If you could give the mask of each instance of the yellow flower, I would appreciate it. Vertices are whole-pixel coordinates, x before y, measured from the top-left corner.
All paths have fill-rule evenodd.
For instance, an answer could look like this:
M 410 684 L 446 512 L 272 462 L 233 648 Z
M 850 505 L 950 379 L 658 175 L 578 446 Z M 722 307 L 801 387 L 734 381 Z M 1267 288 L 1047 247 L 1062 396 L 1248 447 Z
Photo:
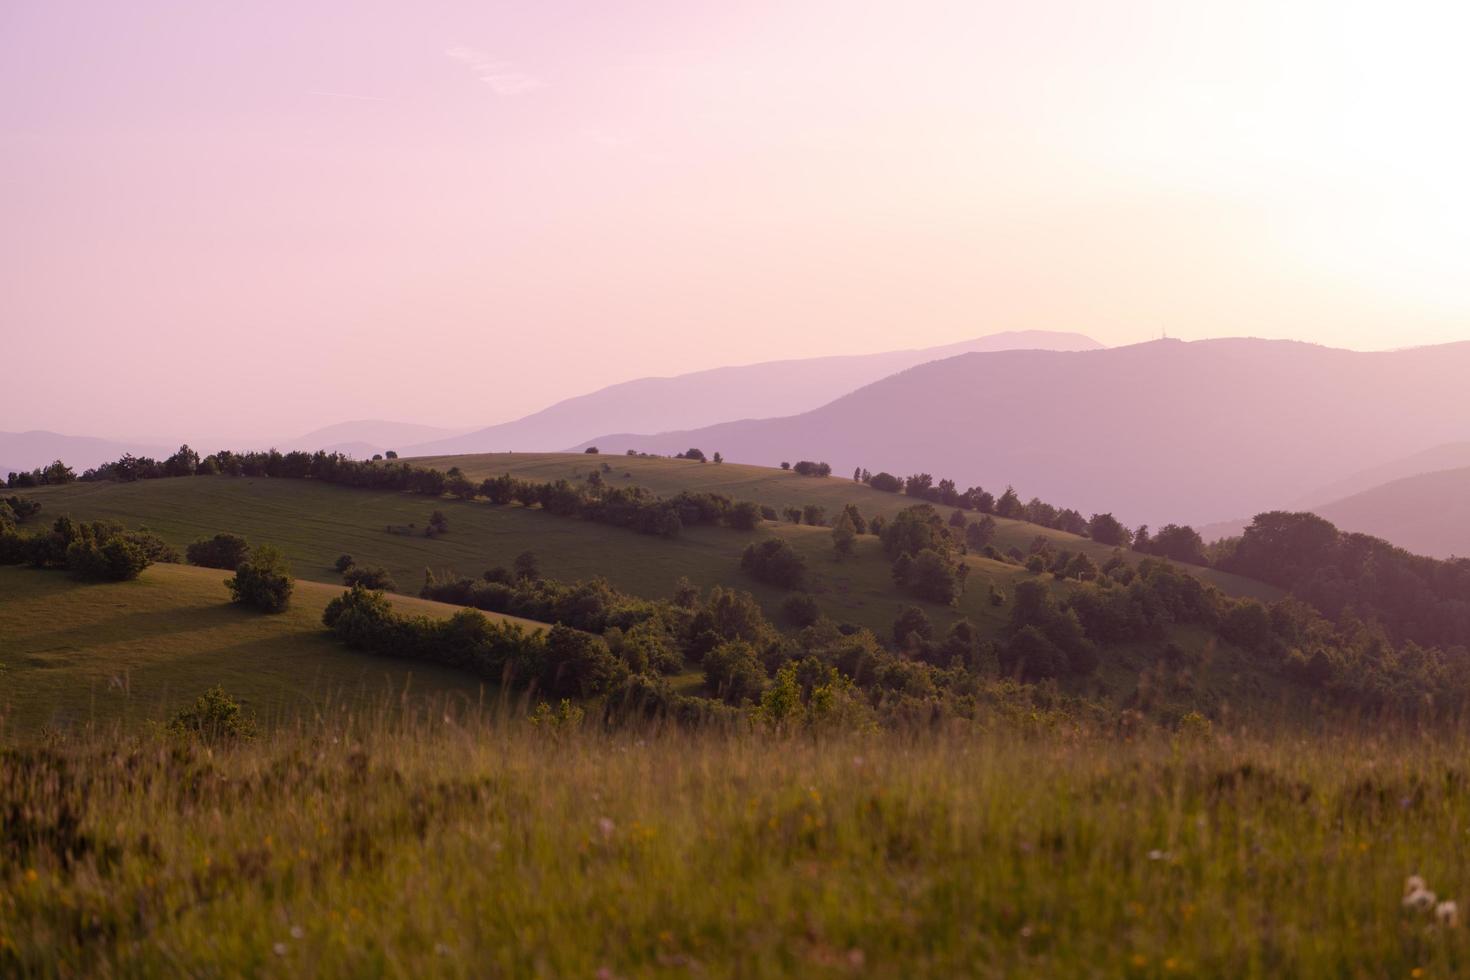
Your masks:
M 1144 968 L 1147 964 L 1147 958 L 1142 954 L 1137 953 L 1132 956 L 1131 962 L 1133 966 L 1137 968 Z
M 34 868 L 26 869 L 25 878 L 27 882 L 34 882 L 38 880 L 39 874 Z

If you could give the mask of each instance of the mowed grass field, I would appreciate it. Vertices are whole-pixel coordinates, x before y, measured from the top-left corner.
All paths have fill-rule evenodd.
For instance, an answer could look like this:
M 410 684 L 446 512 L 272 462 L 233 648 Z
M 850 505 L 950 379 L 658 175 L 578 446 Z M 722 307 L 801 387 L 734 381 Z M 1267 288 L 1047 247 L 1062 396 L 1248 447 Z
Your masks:
M 829 529 L 772 522 L 753 533 L 706 527 L 686 528 L 679 539 L 671 541 L 524 508 L 345 488 L 308 481 L 255 478 L 199 477 L 121 483 L 73 484 L 30 491 L 45 506 L 40 521 L 64 514 L 83 519 L 107 518 L 150 529 L 179 547 L 222 530 L 242 534 L 254 543 L 273 543 L 285 551 L 299 577 L 328 582 L 341 581 L 331 566 L 340 553 L 351 553 L 360 565 L 381 565 L 390 571 L 402 592 L 417 593 L 427 569 L 477 576 L 489 567 L 509 565 L 521 551 L 534 551 L 546 576 L 568 581 L 603 576 L 620 589 L 650 598 L 669 597 L 682 577 L 702 588 L 732 584 L 754 593 L 773 617 L 788 594 L 745 577 L 737 567 L 744 548 L 764 535 L 780 535 L 808 560 L 810 590 L 826 615 L 886 633 L 906 598 L 893 589 L 889 565 L 875 536 L 860 536 L 854 558 L 835 561 Z M 685 485 L 777 506 L 817 502 L 833 514 L 849 499 L 870 514 L 894 514 L 912 501 L 844 480 L 804 478 L 776 469 L 674 460 L 608 457 L 606 461 L 630 468 L 610 474 L 670 495 Z M 991 633 L 1005 623 L 1006 610 L 988 602 L 989 584 L 1007 595 L 1027 573 L 1020 567 L 971 555 L 968 588 L 955 607 L 924 606 L 940 629 L 963 615 Z M 507 471 L 527 479 L 584 478 L 597 463 L 579 454 L 442 457 L 435 465 L 456 464 L 475 476 Z M 1052 540 L 1056 549 L 1082 550 L 1104 563 L 1114 550 L 1082 538 L 1015 521 L 1000 521 L 996 545 L 1027 550 L 1038 534 Z M 1229 594 L 1275 599 L 1278 590 L 1238 576 L 1190 568 Z M 439 538 L 387 533 L 387 525 L 422 525 L 435 507 L 449 516 L 450 532 Z
M 479 700 L 482 682 L 460 671 L 351 652 L 327 635 L 320 621 L 324 607 L 342 589 L 299 580 L 288 611 L 270 616 L 231 604 L 223 583 L 229 572 L 175 565 L 153 565 L 130 583 L 80 584 L 59 571 L 0 567 L 0 710 L 6 735 L 25 736 L 48 726 L 59 729 L 163 719 L 218 683 L 268 723 L 347 707 L 354 710 L 406 696 Z M 408 597 L 394 597 L 400 612 L 448 617 L 458 608 Z
M 746 977 L 1453 978 L 1470 972 L 1470 937 L 1459 914 L 1436 913 L 1436 902 L 1470 897 L 1470 744 L 1462 730 L 1297 733 L 1272 739 L 1201 733 L 1125 740 L 1075 729 L 1021 731 L 1008 725 L 931 733 L 773 737 L 541 729 L 460 718 L 402 729 L 334 719 L 239 746 L 181 748 L 158 739 L 81 739 L 9 754 L 0 781 L 0 809 L 21 815 L 0 873 L 0 973 L 19 976 Z M 1406 877 L 1419 874 L 1437 894 L 1422 910 L 1404 905 Z

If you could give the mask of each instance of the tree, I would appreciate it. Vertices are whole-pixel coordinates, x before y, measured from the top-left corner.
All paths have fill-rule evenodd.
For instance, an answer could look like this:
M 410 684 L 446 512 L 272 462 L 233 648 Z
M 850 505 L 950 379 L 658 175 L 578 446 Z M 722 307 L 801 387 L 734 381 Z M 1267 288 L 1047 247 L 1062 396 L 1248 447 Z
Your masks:
M 820 611 L 816 602 L 809 594 L 799 593 L 791 596 L 784 601 L 780 607 L 782 619 L 789 624 L 798 628 L 804 628 L 812 625 L 817 622 L 820 617 Z
M 933 484 L 933 477 L 926 472 L 909 476 L 904 483 L 904 493 L 909 496 L 921 498 L 926 498 Z
M 359 566 L 353 565 L 343 572 L 344 583 L 349 586 L 359 586 L 371 590 L 397 591 L 398 587 L 387 570 L 378 566 Z
M 722 464 L 724 460 L 720 452 L 717 451 L 713 454 L 712 461 L 715 464 Z
M 844 505 L 842 513 L 852 522 L 854 532 L 859 535 L 868 534 L 868 523 L 864 518 L 860 511 L 855 504 L 849 503 Z
M 1013 487 L 1009 486 L 995 504 L 995 513 L 1000 517 L 1019 520 L 1024 518 L 1024 506 L 1021 502 L 1017 493 Z
M 599 449 L 595 446 L 589 446 L 584 450 L 584 454 L 599 454 Z
M 610 691 L 625 678 L 627 671 L 621 661 L 612 654 L 603 638 L 558 624 L 551 628 L 546 641 L 543 689 L 554 696 L 587 698 Z
M 1102 544 L 1118 547 L 1128 547 L 1131 542 L 1131 533 L 1110 513 L 1093 515 L 1088 524 L 1089 537 Z
M 513 566 L 516 578 L 522 581 L 534 581 L 540 579 L 541 575 L 538 559 L 534 553 L 528 550 L 517 555 L 513 562 Z
M 705 654 L 703 659 L 706 687 L 713 693 L 728 703 L 737 705 L 746 700 L 758 697 L 765 686 L 766 675 L 753 647 L 748 642 L 732 641 L 721 643 Z
M 50 485 L 66 484 L 74 481 L 76 476 L 72 468 L 58 459 L 43 471 L 41 482 Z
M 398 459 L 398 452 L 391 450 L 387 450 L 385 455 L 388 460 L 394 460 Z
M 354 558 L 349 554 L 340 554 L 334 563 L 334 569 L 339 573 L 344 573 L 355 564 Z
M 869 486 L 874 489 L 890 493 L 896 493 L 903 489 L 904 485 L 903 481 L 893 475 L 886 472 L 880 472 L 872 475 L 868 482 Z
M 802 509 L 794 506 L 784 507 L 782 512 L 784 517 L 790 522 L 794 524 L 801 524 L 802 516 Z
M 682 458 L 692 460 L 696 460 L 702 463 L 706 461 L 706 457 L 702 450 L 695 448 L 690 448 L 675 458 Z
M 792 589 L 799 588 L 803 583 L 806 569 L 804 559 L 794 551 L 786 541 L 780 538 L 769 538 L 759 543 L 749 545 L 742 556 L 741 569 L 760 581 L 783 588 Z
M 978 551 L 982 550 L 991 544 L 995 536 L 997 525 L 995 519 L 988 514 L 983 514 L 978 520 L 968 524 L 965 529 L 965 537 L 966 543 L 969 547 Z
M 77 538 L 67 547 L 65 560 L 69 572 L 78 579 L 96 581 L 125 581 L 134 579 L 153 562 L 143 549 L 119 534 L 101 540 L 89 534 Z
M 447 533 L 448 527 L 448 523 L 446 515 L 440 510 L 436 509 L 431 514 L 428 520 L 426 528 L 426 533 L 430 536 L 434 536 Z
M 760 505 L 749 501 L 741 501 L 734 504 L 729 511 L 727 518 L 729 526 L 737 530 L 748 531 L 753 530 L 759 526 L 764 518 Z
M 914 556 L 906 574 L 904 583 L 912 593 L 927 600 L 946 605 L 954 601 L 960 589 L 960 578 L 954 565 L 942 555 L 932 549 L 924 549 Z
M 860 466 L 854 470 L 853 479 L 854 482 L 862 482 L 862 470 Z
M 952 512 L 948 522 L 950 527 L 960 529 L 964 529 L 968 523 L 968 519 L 962 510 L 957 509 Z
M 284 557 L 279 550 L 268 544 L 255 549 L 251 555 L 236 568 L 234 578 L 225 581 L 234 601 L 269 613 L 279 613 L 287 609 L 294 586 L 294 579 Z
M 892 630 L 893 642 L 898 649 L 909 649 L 913 644 L 913 637 L 925 642 L 932 638 L 933 632 L 932 624 L 923 610 L 916 606 L 906 605 L 901 608 L 893 624 Z
M 838 558 L 843 559 L 849 557 L 854 550 L 857 532 L 849 515 L 845 509 L 840 515 L 832 531 L 834 549 Z
M 788 471 L 792 468 L 790 462 L 786 461 L 782 461 L 780 464 L 780 468 L 784 471 Z
M 825 507 L 815 504 L 807 504 L 802 511 L 802 516 L 805 523 L 812 526 L 826 526 Z
M 925 503 L 907 507 L 881 528 L 881 536 L 885 553 L 893 560 L 904 554 L 915 555 L 926 549 L 933 550 L 947 557 L 952 546 L 948 530 L 944 521 L 932 505 Z
M 1146 549 L 1141 548 L 1137 550 L 1147 550 L 1153 554 L 1190 564 L 1201 565 L 1207 564 L 1203 540 L 1197 531 L 1186 525 L 1168 524 L 1159 530 Z
M 186 556 L 189 563 L 194 565 L 233 571 L 248 557 L 250 550 L 248 543 L 244 537 L 230 533 L 218 533 L 213 538 L 196 541 L 186 549 Z

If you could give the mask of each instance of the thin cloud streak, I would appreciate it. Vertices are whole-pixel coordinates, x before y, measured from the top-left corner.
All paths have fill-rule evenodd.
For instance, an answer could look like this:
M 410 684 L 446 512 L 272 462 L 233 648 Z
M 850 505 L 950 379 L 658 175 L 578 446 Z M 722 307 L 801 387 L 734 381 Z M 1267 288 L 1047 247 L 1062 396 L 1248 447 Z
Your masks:
M 445 49 L 446 56 L 467 66 L 479 80 L 489 86 L 496 95 L 503 96 L 521 95 L 543 87 L 545 83 L 542 79 L 519 69 L 513 63 L 494 59 L 484 53 L 468 47 L 456 45 Z

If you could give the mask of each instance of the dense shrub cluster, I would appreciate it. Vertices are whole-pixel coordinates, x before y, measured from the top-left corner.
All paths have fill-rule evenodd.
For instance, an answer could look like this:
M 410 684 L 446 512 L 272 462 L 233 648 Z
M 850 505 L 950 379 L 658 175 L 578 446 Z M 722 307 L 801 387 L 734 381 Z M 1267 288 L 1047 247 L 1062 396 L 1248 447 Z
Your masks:
M 278 613 L 287 610 L 294 587 L 294 578 L 284 557 L 275 547 L 265 545 L 256 549 L 236 567 L 234 577 L 225 582 L 234 601 L 267 613 Z
M 805 561 L 784 539 L 772 537 L 758 543 L 749 545 L 744 552 L 741 561 L 741 569 L 758 580 L 783 589 L 799 589 L 804 584 L 806 569 Z
M 0 565 L 28 564 L 38 568 L 65 568 L 76 578 L 93 581 L 120 581 L 133 579 L 153 562 L 179 562 L 179 554 L 154 534 L 128 530 L 118 523 L 107 521 L 77 522 L 67 516 L 56 520 L 49 531 L 23 534 L 12 528 L 0 528 Z
M 229 533 L 218 533 L 211 538 L 199 540 L 189 545 L 185 552 L 189 563 L 194 565 L 233 571 L 249 556 L 250 549 L 247 540 L 241 536 Z

